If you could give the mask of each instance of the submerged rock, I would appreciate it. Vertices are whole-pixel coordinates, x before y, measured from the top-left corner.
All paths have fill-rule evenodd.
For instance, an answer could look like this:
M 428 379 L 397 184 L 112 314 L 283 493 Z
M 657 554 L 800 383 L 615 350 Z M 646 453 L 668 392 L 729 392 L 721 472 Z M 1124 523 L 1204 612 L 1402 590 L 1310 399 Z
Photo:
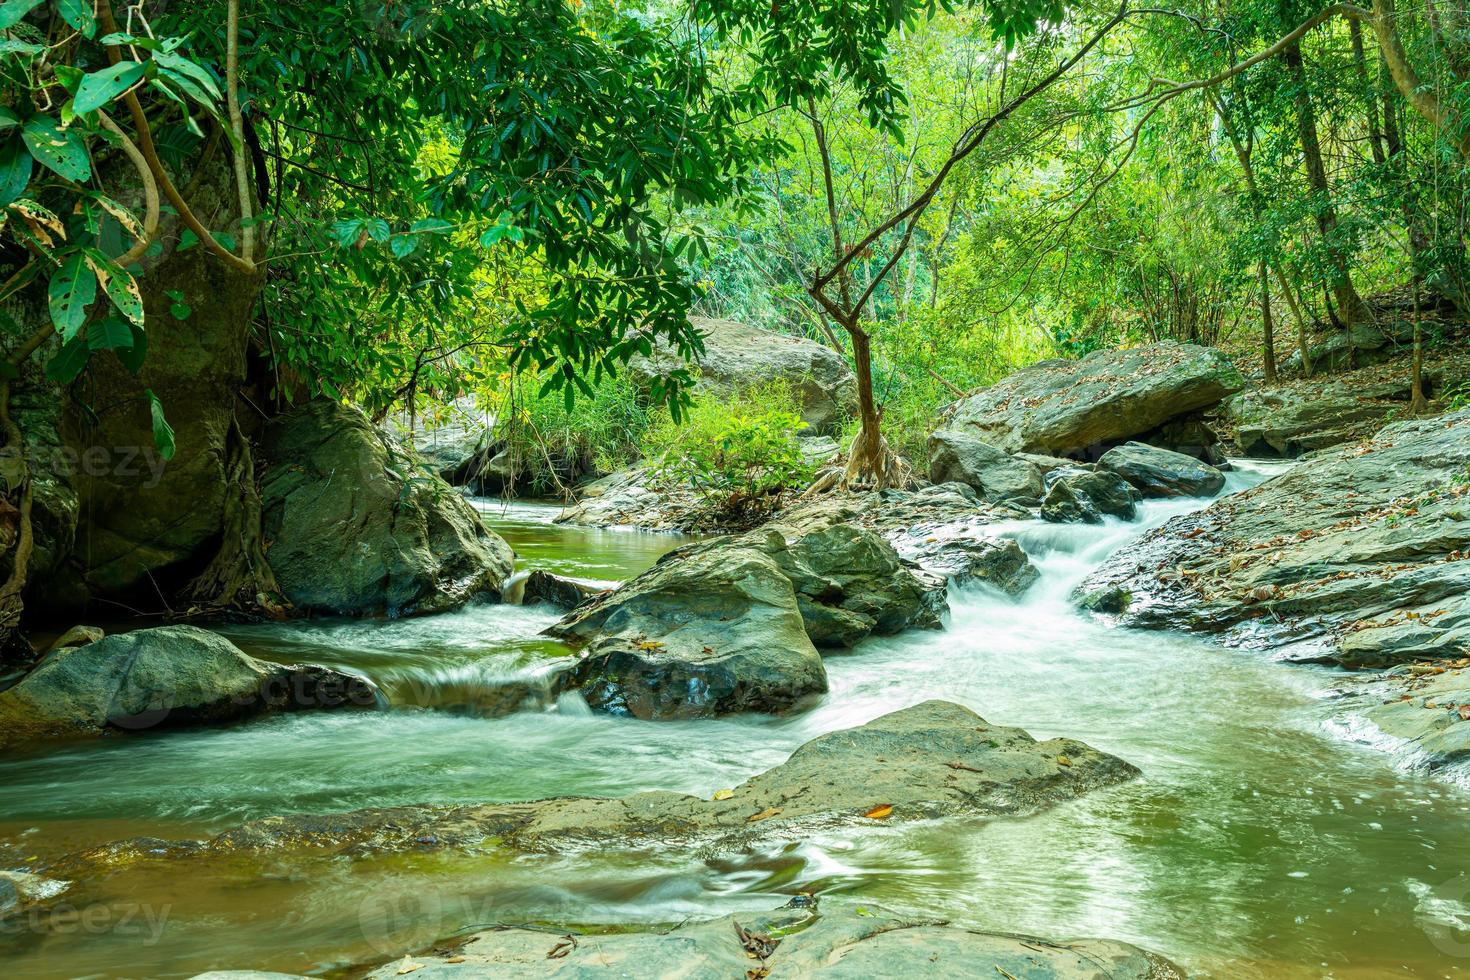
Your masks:
M 570 930 L 498 929 L 477 933 L 450 944 L 453 948 L 413 957 L 414 975 L 426 979 L 520 976 L 745 977 L 797 978 L 802 977 L 927 978 L 1013 977 L 1034 980 L 1172 980 L 1184 974 L 1163 958 L 1125 943 L 1094 939 L 1057 942 L 1018 935 L 985 933 L 952 926 L 945 921 L 895 913 L 874 905 L 828 899 L 793 902 L 771 913 L 741 913 L 664 930 L 573 935 Z M 401 959 L 368 974 L 370 980 L 392 980 L 404 971 Z
M 1131 442 L 1107 451 L 1097 462 L 1098 470 L 1115 474 L 1128 482 L 1147 498 L 1182 496 L 1211 496 L 1219 492 L 1225 485 L 1225 475 L 1217 468 L 1184 454 L 1140 443 Z
M 778 712 L 791 709 L 809 697 L 827 691 L 827 679 L 821 660 L 806 633 L 792 582 L 769 556 L 748 547 L 721 547 L 664 561 L 611 593 L 592 599 L 546 632 L 583 647 L 577 663 L 563 676 L 564 686 L 579 689 L 593 708 L 646 719 L 706 717 L 739 712 Z
M 1383 664 L 1436 651 L 1458 653 L 1455 636 L 1436 637 L 1437 633 L 1461 634 L 1470 616 L 1470 411 L 1442 418 L 1392 424 L 1366 442 L 1323 451 L 1250 491 L 1221 499 L 1202 511 L 1178 517 L 1117 552 L 1079 586 L 1078 596 L 1115 590 L 1131 597 L 1120 621 L 1129 625 L 1226 634 L 1234 640 L 1272 647 L 1305 640 L 1350 664 Z M 1353 632 L 1390 628 L 1350 643 Z
M 566 797 L 526 802 L 449 806 L 406 806 L 360 810 L 336 815 L 292 815 L 256 820 L 206 840 L 165 842 L 150 838 L 118 842 L 68 857 L 55 868 L 74 877 L 137 860 L 171 860 L 258 851 L 311 848 L 325 855 L 458 849 L 536 851 L 576 848 L 586 845 L 639 847 L 699 843 L 718 851 L 743 848 L 760 836 L 800 834 L 825 827 L 874 826 L 959 815 L 1024 816 L 1140 775 L 1129 763 L 1068 738 L 1037 742 L 1021 729 L 993 725 L 965 707 L 944 701 L 929 701 L 879 717 L 861 727 L 824 734 L 800 747 L 781 765 L 707 799 L 663 791 L 643 792 L 619 799 Z
M 704 339 L 704 351 L 695 358 L 698 375 L 696 390 L 719 395 L 780 381 L 789 385 L 800 404 L 802 418 L 807 424 L 806 432 L 815 435 L 828 434 L 856 410 L 856 389 L 854 375 L 842 354 L 814 341 L 768 331 L 733 321 L 694 318 L 690 321 Z M 672 350 L 660 347 L 651 358 L 635 358 L 627 366 L 634 379 L 644 386 L 684 363 Z
M 1028 460 L 1013 456 L 963 431 L 943 430 L 933 434 L 929 441 L 929 474 L 931 482 L 938 484 L 957 482 L 970 486 L 984 499 L 993 503 L 1012 501 L 1025 505 L 1035 505 L 1043 494 L 1043 470 Z
M 1078 361 L 1048 360 L 1017 371 L 988 389 L 955 403 L 940 431 L 962 433 L 1010 453 L 1036 453 L 1060 456 L 1082 453 L 1139 436 L 1161 426 L 1173 418 L 1212 406 L 1244 386 L 1243 378 L 1224 354 L 1206 347 L 1166 342 L 1144 347 L 1097 351 Z
M 524 605 L 543 603 L 569 610 L 576 608 L 586 601 L 603 593 L 608 590 L 538 569 L 531 572 L 520 585 L 520 602 Z
M 266 712 L 377 706 L 378 692 L 368 680 L 315 665 L 283 666 L 250 658 L 221 636 L 190 626 L 170 626 L 110 636 L 84 646 L 67 648 L 51 653 L 19 683 L 0 694 L 0 744 L 34 738 L 97 735 L 109 730 L 134 731 L 159 727 L 230 721 Z
M 263 520 L 270 564 L 284 593 L 300 611 L 349 615 L 422 613 L 450 610 L 479 595 L 496 596 L 513 567 L 513 554 L 505 542 L 485 527 L 471 505 L 438 478 L 412 477 L 407 459 L 392 457 L 388 444 L 360 411 L 320 399 L 302 406 L 269 427 L 264 447 L 269 466 L 262 486 Z

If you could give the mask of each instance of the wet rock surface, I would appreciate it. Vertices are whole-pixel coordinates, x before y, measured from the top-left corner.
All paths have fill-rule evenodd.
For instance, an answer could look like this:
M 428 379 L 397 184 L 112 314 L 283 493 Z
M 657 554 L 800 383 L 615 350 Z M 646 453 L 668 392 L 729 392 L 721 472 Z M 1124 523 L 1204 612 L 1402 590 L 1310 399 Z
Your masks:
M 958 482 L 971 487 L 983 499 L 995 503 L 1014 501 L 1024 506 L 1037 504 L 1044 492 L 1043 470 L 1028 460 L 1008 453 L 963 431 L 942 430 L 929 437 L 929 478 L 935 484 Z
M 1184 454 L 1140 443 L 1131 442 L 1107 451 L 1097 462 L 1097 470 L 1119 476 L 1147 498 L 1182 496 L 1214 496 L 1225 486 L 1224 474 L 1215 467 Z
M 1098 351 L 1078 361 L 1056 360 L 1042 362 L 1015 372 L 990 388 L 955 403 L 944 421 L 940 432 L 965 434 L 1008 453 L 1035 453 L 1059 456 L 1074 455 L 1139 436 L 1161 426 L 1173 418 L 1210 407 L 1243 387 L 1245 381 L 1226 356 L 1209 348 L 1168 342 L 1133 349 Z
M 391 980 L 412 965 L 414 975 L 429 978 L 475 978 L 513 975 L 683 977 L 907 977 L 966 978 L 988 976 L 1051 980 L 1169 980 L 1184 974 L 1161 957 L 1125 943 L 1100 940 L 1053 941 L 1024 936 L 984 933 L 951 926 L 942 920 L 895 913 L 881 907 L 840 900 L 797 900 L 774 912 L 737 914 L 666 930 L 586 935 L 520 928 L 484 931 L 452 944 L 452 949 L 392 962 L 368 975 L 375 980 Z
M 592 708 L 647 719 L 706 717 L 739 712 L 780 712 L 827 690 L 826 673 L 805 629 L 793 584 L 770 557 L 753 549 L 733 546 L 669 558 L 618 589 L 588 602 L 546 632 L 581 647 L 577 663 L 562 676 L 564 686 L 580 690 Z
M 192 626 L 170 626 L 110 636 L 79 647 L 62 648 L 48 655 L 19 683 L 0 694 L 0 744 L 40 738 L 96 736 L 108 731 L 139 731 L 162 727 L 231 721 L 267 712 L 377 706 L 380 697 L 371 683 L 359 677 L 315 665 L 283 666 L 250 658 L 223 637 Z
M 1470 411 L 1445 417 L 1388 425 L 1368 441 L 1323 451 L 1270 481 L 1171 521 L 1114 555 L 1080 585 L 1077 596 L 1126 596 L 1119 618 L 1123 624 L 1223 634 L 1232 641 L 1270 647 L 1294 644 L 1304 652 L 1317 651 L 1351 665 L 1381 665 L 1437 651 L 1453 651 L 1470 618 Z
M 299 611 L 350 615 L 423 613 L 450 610 L 479 595 L 496 596 L 513 567 L 513 554 L 503 540 L 485 528 L 474 508 L 450 487 L 437 479 L 410 479 L 410 459 L 395 457 L 389 445 L 361 412 L 326 400 L 307 403 L 269 427 L 263 451 L 269 465 L 262 487 L 263 523 L 270 564 L 284 593 Z
M 47 872 L 73 878 L 139 861 L 163 861 L 231 855 L 242 851 L 313 850 L 328 855 L 456 849 L 560 850 L 594 844 L 602 847 L 700 843 L 718 850 L 741 847 L 757 837 L 799 835 L 821 827 L 874 826 L 950 816 L 1019 817 L 1136 777 L 1139 771 L 1122 760 L 1065 737 L 1038 742 L 1021 729 L 992 725 L 964 706 L 942 701 L 929 701 L 879 717 L 861 727 L 828 733 L 800 746 L 786 762 L 708 800 L 661 790 L 615 799 L 570 797 L 528 802 L 461 806 L 408 806 L 360 810 L 336 815 L 293 815 L 256 820 L 206 840 L 165 842 L 153 839 L 126 840 L 70 855 Z

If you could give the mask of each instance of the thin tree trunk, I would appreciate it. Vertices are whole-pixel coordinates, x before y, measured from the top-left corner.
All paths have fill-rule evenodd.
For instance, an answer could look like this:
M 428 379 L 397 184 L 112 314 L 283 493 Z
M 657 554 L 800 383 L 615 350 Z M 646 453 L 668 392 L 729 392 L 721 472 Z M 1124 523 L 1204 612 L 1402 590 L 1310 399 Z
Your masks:
M 1409 411 L 1411 416 L 1419 416 L 1427 413 L 1428 403 L 1424 392 L 1423 379 L 1423 337 L 1420 310 L 1420 293 L 1417 281 L 1414 286 L 1413 351 L 1411 373 L 1411 395 Z
M 1298 132 L 1309 185 L 1322 201 L 1316 211 L 1317 224 L 1335 274 L 1331 287 L 1338 311 L 1344 323 L 1348 325 L 1369 319 L 1371 315 L 1352 283 L 1345 256 L 1332 239 L 1339 223 L 1331 199 L 1331 189 L 1327 176 L 1317 129 L 1316 116 L 1308 88 L 1299 44 L 1295 43 L 1284 49 L 1281 56 L 1293 80 Z
M 1269 273 L 1267 264 L 1263 259 L 1259 264 L 1260 295 L 1262 318 L 1262 343 L 1264 367 L 1264 380 L 1267 385 L 1275 385 L 1278 379 L 1274 343 L 1274 326 L 1270 295 Z
M 1385 150 L 1385 138 L 1379 122 L 1379 103 L 1369 76 L 1361 26 L 1357 20 L 1348 20 L 1354 62 L 1365 97 L 1367 122 L 1371 151 L 1375 163 L 1382 165 L 1387 157 Z

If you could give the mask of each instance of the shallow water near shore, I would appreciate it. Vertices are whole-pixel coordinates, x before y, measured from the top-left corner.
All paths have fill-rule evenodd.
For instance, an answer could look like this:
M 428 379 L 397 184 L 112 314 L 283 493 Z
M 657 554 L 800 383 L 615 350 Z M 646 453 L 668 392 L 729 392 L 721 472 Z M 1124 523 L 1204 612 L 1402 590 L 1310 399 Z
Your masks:
M 1020 726 L 1038 738 L 1069 735 L 1133 762 L 1145 777 L 1028 818 L 867 827 L 712 860 L 682 851 L 517 856 L 428 853 L 349 860 L 284 852 L 195 862 L 145 863 L 76 890 L 76 918 L 37 917 L 0 931 L 0 958 L 10 976 L 185 976 L 214 967 L 326 972 L 351 962 L 389 958 L 471 927 L 496 923 L 659 924 L 778 905 L 798 889 L 850 896 L 979 928 L 1061 938 L 1095 936 L 1135 941 L 1206 977 L 1445 977 L 1470 973 L 1470 893 L 1470 791 L 1398 769 L 1394 756 L 1340 737 L 1354 726 L 1336 695 L 1349 679 L 1325 668 L 1293 666 L 1196 638 L 1111 629 L 1071 609 L 1068 591 L 1106 555 L 1148 528 L 1206 501 L 1146 503 L 1137 522 L 1082 526 L 1016 522 L 993 529 L 1019 540 L 1043 575 L 1019 601 L 974 586 L 953 591 L 948 629 L 875 640 L 827 659 L 832 691 L 812 711 L 792 717 L 652 724 L 594 716 L 572 698 L 553 711 L 489 720 L 472 714 L 475 688 L 545 667 L 566 651 L 536 634 L 557 618 L 549 608 L 484 605 L 434 617 L 382 622 L 321 621 L 235 629 L 229 635 L 258 657 L 334 665 L 373 676 L 395 700 L 437 707 L 277 717 L 233 728 L 142 735 L 62 746 L 0 761 L 0 867 L 20 867 L 117 837 L 191 838 L 262 816 L 417 803 L 478 802 L 667 789 L 707 795 L 781 762 L 799 743 L 932 697 L 961 702 L 995 723 Z M 524 565 L 603 583 L 636 575 L 679 538 L 553 526 L 551 505 L 482 503 L 482 513 L 515 547 Z M 1230 475 L 1230 491 L 1258 482 L 1280 467 L 1244 464 Z

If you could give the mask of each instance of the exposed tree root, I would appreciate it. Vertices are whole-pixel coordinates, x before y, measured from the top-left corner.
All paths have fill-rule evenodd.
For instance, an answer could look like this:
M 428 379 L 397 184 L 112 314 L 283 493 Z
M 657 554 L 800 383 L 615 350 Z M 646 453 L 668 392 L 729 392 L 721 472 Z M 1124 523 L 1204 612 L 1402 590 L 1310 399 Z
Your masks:
M 191 612 L 216 612 L 226 610 L 258 611 L 273 617 L 283 617 L 289 605 L 283 598 L 265 553 L 262 528 L 262 504 L 256 484 L 253 456 L 249 441 L 233 418 L 227 444 L 225 485 L 232 492 L 226 498 L 220 549 L 208 566 L 190 585 L 186 592 L 193 605 Z
M 823 472 L 802 495 L 803 499 L 831 492 L 868 488 L 876 489 L 905 488 L 913 484 L 913 470 L 904 459 L 892 450 L 879 431 L 875 433 L 876 439 L 870 438 L 866 427 L 859 431 L 848 450 L 846 463 L 842 468 L 832 467 Z

